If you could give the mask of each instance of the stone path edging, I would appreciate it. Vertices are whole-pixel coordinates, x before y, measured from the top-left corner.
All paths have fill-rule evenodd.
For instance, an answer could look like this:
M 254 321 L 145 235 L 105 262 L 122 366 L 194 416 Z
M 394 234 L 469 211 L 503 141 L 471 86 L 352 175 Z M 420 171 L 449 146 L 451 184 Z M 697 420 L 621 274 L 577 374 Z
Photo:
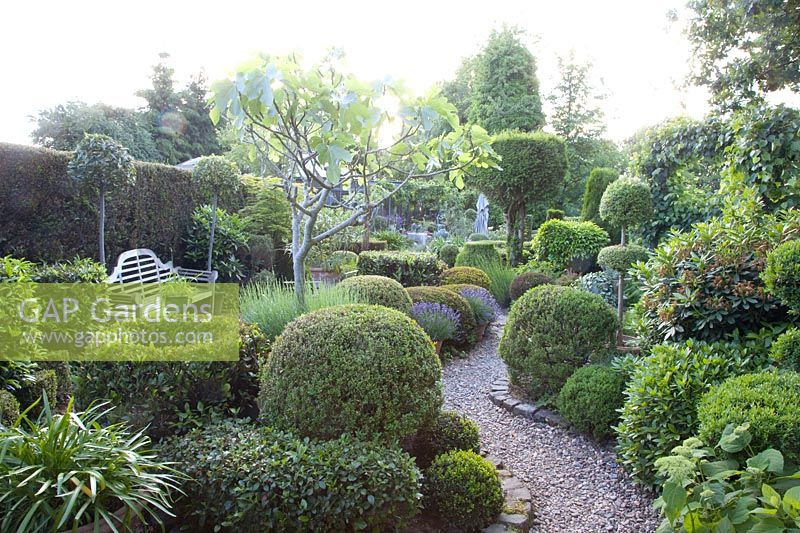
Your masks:
M 496 405 L 506 410 L 515 415 L 531 419 L 538 422 L 546 423 L 551 426 L 558 427 L 569 428 L 570 426 L 562 416 L 555 412 L 548 409 L 537 406 L 515 398 L 509 391 L 509 379 L 504 377 L 498 379 L 492 383 L 491 390 L 488 395 L 491 401 Z
M 500 478 L 504 495 L 504 510 L 497 518 L 496 522 L 483 529 L 484 533 L 498 533 L 510 531 L 522 531 L 526 532 L 530 529 L 534 518 L 531 493 L 524 483 L 503 466 L 502 460 L 490 454 L 485 457 L 494 465 Z

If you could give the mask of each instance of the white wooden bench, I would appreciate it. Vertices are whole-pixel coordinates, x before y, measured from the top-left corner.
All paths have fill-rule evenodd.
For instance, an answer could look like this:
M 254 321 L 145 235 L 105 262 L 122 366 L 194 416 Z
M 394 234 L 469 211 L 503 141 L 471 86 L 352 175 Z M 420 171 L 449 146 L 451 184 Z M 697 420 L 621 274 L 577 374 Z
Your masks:
M 135 300 L 139 303 L 153 299 L 159 292 L 158 285 L 166 282 L 184 280 L 199 283 L 215 283 L 218 277 L 218 272 L 174 267 L 171 261 L 164 264 L 151 249 L 134 249 L 123 252 L 118 258 L 117 263 L 107 280 L 110 284 L 136 284 L 135 295 Z M 129 296 L 134 296 L 131 291 L 124 291 Z M 212 296 L 212 291 L 208 291 L 208 296 Z M 206 296 L 202 293 L 198 295 L 202 298 Z

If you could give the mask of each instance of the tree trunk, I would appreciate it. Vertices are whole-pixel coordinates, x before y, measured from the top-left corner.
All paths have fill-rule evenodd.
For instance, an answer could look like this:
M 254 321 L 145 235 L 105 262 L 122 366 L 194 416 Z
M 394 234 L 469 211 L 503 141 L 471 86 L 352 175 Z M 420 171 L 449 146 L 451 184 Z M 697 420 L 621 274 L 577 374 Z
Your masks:
M 99 198 L 99 233 L 98 237 L 99 247 L 99 262 L 105 266 L 106 264 L 104 235 L 105 225 L 105 187 L 104 185 L 100 187 Z
M 292 260 L 294 284 L 294 288 L 296 300 L 300 309 L 304 310 L 306 306 L 305 297 L 305 267 L 304 263 L 305 259 L 305 254 L 293 253 Z
M 212 217 L 210 234 L 208 251 L 207 260 L 207 266 L 206 270 L 211 271 L 212 269 L 212 260 L 213 248 L 215 237 L 215 230 L 217 222 L 217 196 L 215 193 L 212 198 Z
M 363 234 L 362 238 L 361 251 L 366 251 L 370 249 L 370 230 L 372 215 L 372 210 L 368 210 L 364 215 L 364 225 Z
M 623 329 L 624 307 L 624 284 L 625 272 L 619 272 L 618 286 L 617 291 L 618 303 L 617 307 L 619 326 L 617 337 L 617 345 L 622 345 L 623 339 Z M 625 228 L 621 227 L 620 242 L 621 246 L 626 246 L 626 237 Z

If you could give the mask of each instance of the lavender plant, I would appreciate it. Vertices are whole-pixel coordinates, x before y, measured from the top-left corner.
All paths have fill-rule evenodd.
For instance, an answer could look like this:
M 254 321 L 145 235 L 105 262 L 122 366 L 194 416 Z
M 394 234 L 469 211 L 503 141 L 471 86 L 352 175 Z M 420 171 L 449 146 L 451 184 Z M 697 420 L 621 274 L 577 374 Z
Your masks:
M 477 323 L 481 325 L 488 324 L 494 321 L 497 315 L 500 311 L 499 305 L 493 295 L 487 289 L 479 287 L 472 288 L 463 288 L 458 293 L 467 300 L 475 315 Z
M 411 315 L 429 336 L 432 340 L 437 341 L 450 340 L 454 339 L 458 330 L 460 323 L 460 313 L 445 305 L 431 302 L 417 302 L 412 305 Z

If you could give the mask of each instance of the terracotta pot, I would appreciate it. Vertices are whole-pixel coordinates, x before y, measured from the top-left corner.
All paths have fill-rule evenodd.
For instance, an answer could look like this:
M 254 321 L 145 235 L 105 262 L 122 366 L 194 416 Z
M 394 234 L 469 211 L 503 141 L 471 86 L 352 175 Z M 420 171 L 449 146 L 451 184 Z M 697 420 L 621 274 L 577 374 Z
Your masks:
M 488 323 L 483 323 L 485 324 L 478 324 L 476 330 L 477 340 L 479 341 L 483 339 L 484 338 L 486 329 L 488 325 Z
M 435 340 L 437 341 L 433 341 L 433 342 L 435 349 L 436 354 L 438 355 L 440 354 L 443 343 L 443 341 L 441 340 Z

